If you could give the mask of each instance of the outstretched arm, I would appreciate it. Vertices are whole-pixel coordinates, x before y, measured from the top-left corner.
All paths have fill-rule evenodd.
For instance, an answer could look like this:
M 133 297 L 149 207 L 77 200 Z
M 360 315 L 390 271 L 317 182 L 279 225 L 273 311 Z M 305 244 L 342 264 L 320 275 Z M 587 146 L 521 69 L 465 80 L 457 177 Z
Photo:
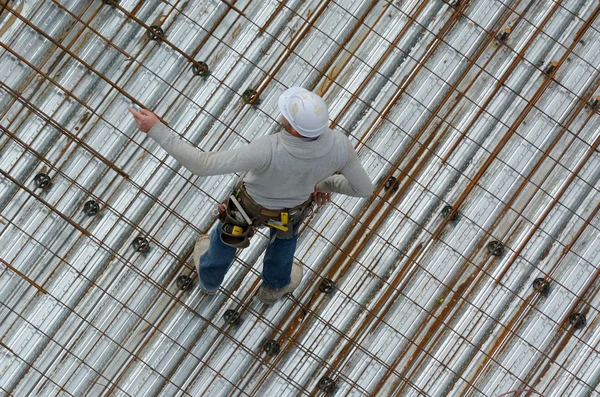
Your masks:
M 173 132 L 158 120 L 152 112 L 142 109 L 139 113 L 130 108 L 138 127 L 141 131 L 146 132 L 168 153 L 186 168 L 196 175 L 203 176 L 226 174 L 236 172 L 241 172 L 266 167 L 270 162 L 271 151 L 268 145 L 260 138 L 240 148 L 219 152 L 204 152 L 189 143 L 182 140 Z

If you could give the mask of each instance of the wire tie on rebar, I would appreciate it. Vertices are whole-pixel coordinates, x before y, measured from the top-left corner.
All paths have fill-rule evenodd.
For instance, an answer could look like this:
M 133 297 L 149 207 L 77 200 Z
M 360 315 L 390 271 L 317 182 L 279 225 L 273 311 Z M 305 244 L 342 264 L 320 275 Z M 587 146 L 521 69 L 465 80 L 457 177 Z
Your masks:
M 537 290 L 541 295 L 545 297 L 549 295 L 550 289 L 550 283 L 543 278 L 537 278 L 533 281 L 532 286 L 536 292 Z
M 502 243 L 498 241 L 494 240 L 490 241 L 487 245 L 487 250 L 490 255 L 497 256 L 497 257 L 501 256 L 504 252 L 504 247 Z
M 554 61 L 549 65 L 548 65 L 546 69 L 544 70 L 545 74 L 549 75 L 550 74 L 555 70 L 558 65 L 558 62 Z
M 390 191 L 390 193 L 394 193 L 398 190 L 399 186 L 398 182 L 397 184 L 397 179 L 393 176 L 391 176 L 386 182 L 384 186 L 384 190 L 386 191 Z
M 249 88 L 242 93 L 242 97 L 243 101 L 247 104 L 253 104 L 251 105 L 256 106 L 260 105 L 261 101 L 258 95 L 258 93 L 255 89 Z
M 331 393 L 334 389 L 335 385 L 335 381 L 331 378 L 327 376 L 323 376 L 319 381 L 318 384 L 318 388 L 322 391 L 326 393 Z
M 207 64 L 205 62 L 201 61 L 195 62 L 194 60 L 194 62 L 191 69 L 193 74 L 196 76 L 205 77 L 210 75 L 210 71 Z
M 281 349 L 279 342 L 273 339 L 268 339 L 263 346 L 263 350 L 270 356 L 275 356 L 280 353 Z
M 443 207 L 441 211 L 441 216 L 444 218 L 448 218 L 450 215 L 453 209 L 454 208 L 450 205 L 447 205 Z M 454 214 L 450 220 L 452 222 L 456 221 L 458 219 L 459 215 L 458 211 L 454 213 Z
M 223 315 L 223 320 L 224 318 L 225 322 L 233 326 L 238 325 L 240 322 L 240 313 L 232 309 L 229 309 L 225 311 Z
M 140 253 L 145 252 L 149 250 L 149 244 L 148 240 L 144 237 L 142 236 L 138 236 L 133 240 L 132 245 L 135 251 Z
M 319 289 L 320 291 L 326 294 L 329 294 L 333 292 L 335 288 L 335 284 L 332 279 L 326 278 L 320 283 Z
M 511 28 L 509 27 L 508 26 L 505 30 L 497 35 L 497 39 L 500 41 L 504 41 L 508 38 L 511 31 Z
M 190 276 L 188 275 L 181 275 L 177 278 L 176 282 L 179 289 L 183 291 L 189 290 L 192 284 L 192 280 Z
M 149 39 L 154 41 L 158 40 L 164 36 L 164 32 L 162 28 L 161 27 L 156 25 L 152 25 L 148 31 L 146 33 Z
M 572 326 L 577 330 L 584 328 L 586 326 L 587 322 L 585 314 L 577 312 L 573 313 L 569 316 L 569 321 Z
M 83 211 L 86 215 L 91 217 L 97 215 L 100 209 L 100 208 L 99 204 L 95 201 L 94 200 L 90 200 L 84 203 Z
M 38 188 L 45 189 L 50 186 L 51 182 L 51 179 L 47 174 L 43 173 L 38 173 L 34 178 L 34 183 L 37 189 Z

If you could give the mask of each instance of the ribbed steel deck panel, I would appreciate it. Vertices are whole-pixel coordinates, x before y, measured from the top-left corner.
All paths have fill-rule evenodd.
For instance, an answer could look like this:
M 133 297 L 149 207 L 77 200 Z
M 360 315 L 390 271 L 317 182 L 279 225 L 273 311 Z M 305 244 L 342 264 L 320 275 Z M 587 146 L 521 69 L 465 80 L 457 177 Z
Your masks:
M 599 0 L 325 1 L 173 0 L 0 0 L 0 396 L 47 396 L 499 396 L 514 390 L 533 390 L 545 396 L 599 396 L 600 222 L 600 4 Z M 237 176 L 196 177 L 135 128 L 128 105 L 151 107 L 176 133 L 204 150 L 227 150 L 279 130 L 277 97 L 289 86 L 302 86 L 320 93 L 330 106 L 332 125 L 348 134 L 377 189 L 369 200 L 334 195 L 333 201 L 303 225 L 296 257 L 304 266 L 305 278 L 293 298 L 269 308 L 253 300 L 260 284 L 259 273 L 267 239 L 263 232 L 237 257 L 218 295 L 206 298 L 197 288 L 181 292 L 176 277 L 194 273 L 191 255 L 194 238 L 214 225 L 213 208 L 227 195 Z M 131 244 L 137 236 L 148 238 L 150 250 L 136 253 Z M 85 201 L 98 201 L 101 212 L 91 217 L 82 212 Z M 277 340 L 282 351 L 272 357 L 262 349 L 268 339 Z M 192 62 L 205 62 L 211 75 L 202 77 L 192 74 Z M 33 178 L 43 172 L 53 180 L 49 188 L 36 188 Z M 241 323 L 232 326 L 222 318 L 230 308 L 241 314 Z M 318 288 L 325 277 L 335 281 L 336 291 L 326 295 Z M 246 90 L 255 89 L 260 100 L 248 105 L 242 98 Z M 148 34 L 151 25 L 161 26 L 165 35 L 153 41 Z M 538 277 L 550 283 L 548 294 L 531 286 Z M 505 250 L 496 257 L 488 245 L 500 241 Z M 586 316 L 586 326 L 576 327 L 574 313 Z M 391 175 L 398 180 L 395 188 L 383 189 Z

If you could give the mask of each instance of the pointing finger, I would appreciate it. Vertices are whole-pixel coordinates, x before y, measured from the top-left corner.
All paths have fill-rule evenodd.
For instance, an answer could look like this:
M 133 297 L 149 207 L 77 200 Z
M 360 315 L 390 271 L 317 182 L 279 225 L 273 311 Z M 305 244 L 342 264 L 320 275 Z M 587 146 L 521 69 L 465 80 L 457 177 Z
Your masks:
M 134 119 L 138 120 L 137 119 L 142 115 L 140 113 L 135 111 L 133 108 L 130 107 L 128 108 L 132 115 L 133 115 Z

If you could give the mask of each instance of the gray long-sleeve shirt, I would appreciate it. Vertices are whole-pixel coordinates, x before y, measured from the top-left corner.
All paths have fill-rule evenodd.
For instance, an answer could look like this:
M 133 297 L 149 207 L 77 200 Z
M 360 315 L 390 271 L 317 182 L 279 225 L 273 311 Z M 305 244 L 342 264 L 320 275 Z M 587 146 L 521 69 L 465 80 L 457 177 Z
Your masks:
M 273 135 L 263 136 L 242 147 L 231 150 L 216 152 L 204 152 L 182 140 L 162 123 L 157 122 L 148 133 L 166 151 L 191 172 L 200 176 L 216 175 L 249 171 L 243 179 L 248 193 L 258 204 L 270 209 L 292 208 L 307 200 L 317 184 L 319 191 L 339 193 L 352 196 L 367 197 L 373 193 L 373 186 L 348 138 L 340 132 L 328 130 L 316 139 L 309 141 L 294 136 L 285 131 Z M 340 175 L 332 175 L 339 170 Z

